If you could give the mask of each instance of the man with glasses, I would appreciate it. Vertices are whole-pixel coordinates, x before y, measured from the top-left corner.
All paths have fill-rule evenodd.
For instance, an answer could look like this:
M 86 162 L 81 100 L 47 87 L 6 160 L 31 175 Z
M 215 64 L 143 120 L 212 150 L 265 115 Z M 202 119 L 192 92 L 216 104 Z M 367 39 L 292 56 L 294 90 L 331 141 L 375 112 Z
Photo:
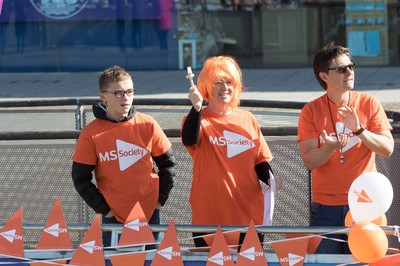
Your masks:
M 302 158 L 307 169 L 312 171 L 312 200 L 310 214 L 310 226 L 344 226 L 345 216 L 349 210 L 348 203 L 348 191 L 353 181 L 364 172 L 376 172 L 375 153 L 387 158 L 393 153 L 394 143 L 391 133 L 392 128 L 381 104 L 374 96 L 353 91 L 355 76 L 354 69 L 355 65 L 351 60 L 350 49 L 338 46 L 331 42 L 316 53 L 313 66 L 316 79 L 326 91 L 324 95 L 312 101 L 304 106 L 301 112 L 298 125 L 298 139 Z M 329 239 L 323 239 L 316 253 L 346 254 L 350 253 L 347 243 Z M 343 234 L 332 234 L 327 237 L 346 240 L 347 236 Z
M 165 203 L 173 186 L 173 179 L 175 175 L 175 161 L 170 142 L 159 125 L 152 117 L 136 111 L 132 104 L 134 93 L 133 79 L 122 67 L 114 66 L 102 72 L 99 79 L 101 101 L 93 106 L 93 112 L 96 119 L 84 127 L 79 137 L 73 157 L 72 178 L 76 189 L 85 202 L 97 213 L 102 213 L 102 223 L 124 223 L 136 203 L 140 203 L 149 224 L 160 224 L 160 214 L 159 210 Z M 103 246 L 109 246 L 111 241 L 111 232 L 104 232 L 103 237 Z M 157 166 L 158 172 L 154 171 L 153 160 Z M 97 186 L 92 182 L 94 172 Z M 155 239 L 159 236 L 154 233 Z

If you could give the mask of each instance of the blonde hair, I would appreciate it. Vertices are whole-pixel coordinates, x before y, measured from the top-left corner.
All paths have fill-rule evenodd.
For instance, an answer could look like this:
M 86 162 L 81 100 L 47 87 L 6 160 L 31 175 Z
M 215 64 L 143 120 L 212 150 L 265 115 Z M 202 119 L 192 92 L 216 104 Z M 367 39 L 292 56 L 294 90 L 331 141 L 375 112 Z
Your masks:
M 213 94 L 214 84 L 222 80 L 229 80 L 233 87 L 233 95 L 231 101 L 227 104 L 230 108 L 234 109 L 238 107 L 240 102 L 240 97 L 242 90 L 243 85 L 242 78 L 242 73 L 240 68 L 238 64 L 235 59 L 229 56 L 213 56 L 215 57 L 210 57 L 206 60 L 202 69 L 198 77 L 197 84 L 198 90 L 202 95 L 204 100 L 208 103 Z

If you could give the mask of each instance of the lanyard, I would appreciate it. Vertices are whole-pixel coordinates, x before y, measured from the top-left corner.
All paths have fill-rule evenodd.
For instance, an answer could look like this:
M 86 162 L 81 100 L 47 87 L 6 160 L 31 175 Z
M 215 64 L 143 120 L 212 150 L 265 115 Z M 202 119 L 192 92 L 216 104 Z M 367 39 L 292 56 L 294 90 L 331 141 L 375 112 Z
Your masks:
M 331 108 L 330 106 L 330 102 L 332 102 L 329 98 L 328 94 L 327 96 L 328 102 L 328 107 L 330 115 L 330 119 L 335 132 L 336 138 L 338 140 L 339 140 L 339 136 L 334 121 L 332 114 Z M 343 164 L 344 162 L 344 155 L 342 147 L 340 150 L 340 155 L 339 160 L 340 164 Z M 349 94 L 349 98 L 347 102 L 348 103 L 350 103 L 351 95 L 350 91 Z M 342 136 L 344 133 L 346 128 L 343 123 L 343 129 Z

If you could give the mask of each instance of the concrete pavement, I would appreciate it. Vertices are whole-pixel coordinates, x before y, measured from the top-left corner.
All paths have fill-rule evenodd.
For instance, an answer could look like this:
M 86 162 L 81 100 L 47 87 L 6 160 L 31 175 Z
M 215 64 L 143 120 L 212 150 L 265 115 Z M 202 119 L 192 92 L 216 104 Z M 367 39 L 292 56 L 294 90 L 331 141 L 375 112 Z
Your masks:
M 69 97 L 92 97 L 98 94 L 97 80 L 100 72 L 46 72 L 24 73 L 2 73 L 0 75 L 0 98 L 15 99 L 20 98 Z M 325 93 L 315 79 L 312 68 L 280 68 L 278 69 L 243 69 L 243 77 L 246 88 L 241 99 L 258 99 L 284 101 L 307 102 Z M 356 82 L 355 90 L 369 93 L 376 96 L 382 103 L 387 110 L 400 111 L 400 67 L 356 67 Z M 160 71 L 130 71 L 134 81 L 137 98 L 186 98 L 189 85 L 186 75 L 186 70 Z M 193 70 L 195 77 L 195 81 L 200 70 Z

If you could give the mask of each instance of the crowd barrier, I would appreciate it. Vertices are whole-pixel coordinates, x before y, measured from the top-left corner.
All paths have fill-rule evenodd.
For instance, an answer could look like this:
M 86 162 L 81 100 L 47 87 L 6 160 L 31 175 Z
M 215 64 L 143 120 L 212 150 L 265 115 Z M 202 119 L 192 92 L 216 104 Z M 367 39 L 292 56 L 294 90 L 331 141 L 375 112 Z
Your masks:
M 0 174 L 0 224 L 4 224 L 17 209 L 23 206 L 23 218 L 25 233 L 25 246 L 28 256 L 32 254 L 44 224 L 56 198 L 60 198 L 68 226 L 72 229 L 70 233 L 74 246 L 78 245 L 83 236 L 88 225 L 94 220 L 95 214 L 82 200 L 73 187 L 71 176 L 71 159 L 80 130 L 94 118 L 90 106 L 97 98 L 72 98 L 70 99 L 45 99 L 10 101 L 6 100 L 0 101 L 0 108 L 2 128 L 0 132 L 0 163 L 2 170 Z M 273 227 L 256 228 L 266 233 L 266 242 L 282 239 L 287 232 L 320 233 L 329 232 L 333 228 L 308 228 L 308 217 L 310 201 L 310 177 L 301 160 L 298 144 L 296 140 L 298 114 L 304 103 L 256 101 L 241 101 L 242 108 L 247 108 L 253 112 L 259 121 L 264 135 L 275 157 L 271 164 L 275 173 L 284 179 L 284 187 L 277 195 Z M 177 162 L 177 172 L 174 187 L 166 204 L 162 211 L 163 225 L 152 227 L 153 230 L 165 231 L 166 227 L 172 218 L 175 222 L 181 247 L 193 247 L 191 232 L 200 229 L 191 225 L 191 212 L 188 198 L 190 190 L 192 163 L 191 158 L 181 143 L 179 136 L 179 128 L 183 117 L 189 110 L 189 102 L 185 99 L 135 99 L 134 104 L 138 110 L 151 115 L 158 121 L 172 142 Z M 387 214 L 388 225 L 400 225 L 400 181 L 399 150 L 400 113 L 387 111 L 393 127 L 393 134 L 395 138 L 395 151 L 390 158 L 377 157 L 378 171 L 388 177 L 393 186 L 395 198 Z M 399 240 L 393 236 L 393 228 L 386 228 L 391 248 L 399 248 Z M 309 257 L 310 262 L 329 262 L 326 258 L 317 255 Z M 188 262 L 194 259 L 204 262 L 201 254 L 186 254 Z M 349 261 L 348 257 L 329 257 L 331 262 L 338 258 L 343 264 Z M 272 252 L 271 246 L 267 243 L 264 247 L 265 252 Z M 269 262 L 277 261 L 271 253 Z M 212 232 L 215 227 L 207 228 Z M 204 265 L 192 263 L 187 265 Z

